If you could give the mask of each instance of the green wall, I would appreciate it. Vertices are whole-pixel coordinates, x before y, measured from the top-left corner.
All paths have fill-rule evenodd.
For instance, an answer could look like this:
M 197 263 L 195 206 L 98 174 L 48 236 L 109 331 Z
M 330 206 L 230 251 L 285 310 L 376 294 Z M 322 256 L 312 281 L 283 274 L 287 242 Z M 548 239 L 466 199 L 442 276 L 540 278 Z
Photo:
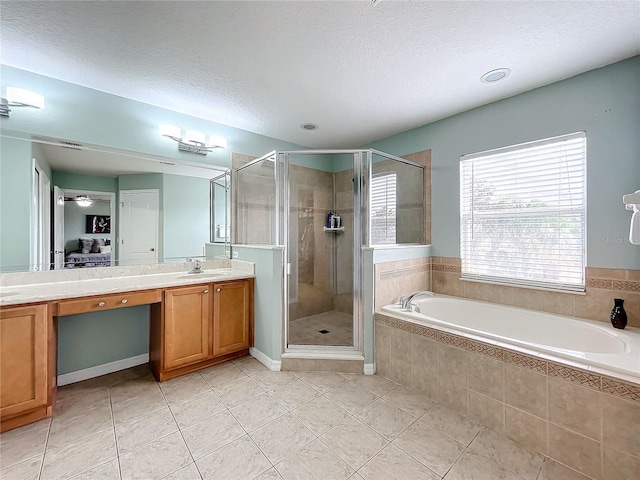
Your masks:
M 58 374 L 61 375 L 92 367 L 148 353 L 149 319 L 149 306 L 137 306 L 86 314 L 71 315 L 59 318 L 58 327 Z
M 31 145 L 23 141 L 8 139 L 2 139 L 0 145 L 0 272 L 22 271 L 27 270 L 30 263 L 31 233 L 31 196 L 32 186 L 31 163 Z
M 76 190 L 83 190 L 105 192 L 113 193 L 118 191 L 118 181 L 116 177 L 112 177 L 92 175 L 81 174 L 55 170 L 53 172 L 52 184 L 63 189 Z
M 640 269 L 640 248 L 629 243 L 628 236 L 631 216 L 622 203 L 622 195 L 640 189 L 640 56 L 636 57 L 469 111 L 372 143 L 370 147 L 400 156 L 430 148 L 432 152 L 432 233 L 433 255 L 459 257 L 459 163 L 461 155 L 578 131 L 586 131 L 587 139 L 587 266 L 595 267 Z M 501 88 L 499 83 L 487 88 Z
M 195 257 L 204 256 L 203 245 L 209 241 L 209 180 L 205 178 L 200 178 L 172 175 L 164 175 L 163 202 L 164 260 L 168 261 L 180 259 L 184 261 L 186 256 Z M 184 215 L 187 210 L 190 215 Z
M 164 157 L 225 167 L 230 167 L 230 151 L 259 157 L 273 150 L 297 150 L 305 148 L 295 144 L 146 104 L 4 65 L 0 65 L 0 87 L 18 85 L 45 96 L 45 109 L 39 110 L 14 112 L 10 119 L 0 118 L 0 128 L 30 135 L 37 135 L 68 140 Z M 209 135 L 218 135 L 226 137 L 228 145 L 226 149 L 217 149 L 205 156 L 178 151 L 176 142 L 158 135 L 159 124 L 173 124 L 184 130 L 197 130 Z

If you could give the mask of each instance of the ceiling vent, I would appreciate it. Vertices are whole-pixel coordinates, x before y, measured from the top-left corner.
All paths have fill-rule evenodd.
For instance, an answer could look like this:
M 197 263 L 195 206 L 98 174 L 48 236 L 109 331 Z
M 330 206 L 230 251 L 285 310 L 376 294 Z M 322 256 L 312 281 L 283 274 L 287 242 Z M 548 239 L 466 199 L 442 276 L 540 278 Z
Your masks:
M 82 150 L 82 146 L 81 144 L 65 141 L 60 141 L 60 145 L 64 148 L 66 148 L 76 150 Z

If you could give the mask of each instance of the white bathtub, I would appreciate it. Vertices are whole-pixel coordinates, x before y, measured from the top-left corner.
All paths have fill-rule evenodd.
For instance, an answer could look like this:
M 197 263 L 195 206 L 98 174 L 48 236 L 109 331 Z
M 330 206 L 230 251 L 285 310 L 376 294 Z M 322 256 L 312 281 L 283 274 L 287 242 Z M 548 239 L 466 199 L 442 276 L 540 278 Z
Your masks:
M 404 311 L 399 305 L 391 305 L 381 308 L 385 313 L 411 322 L 463 336 L 487 343 L 590 370 L 640 384 L 640 329 L 628 327 L 624 330 L 615 329 L 608 323 L 579 319 L 524 309 L 436 294 L 417 298 L 413 303 L 419 307 L 421 313 Z

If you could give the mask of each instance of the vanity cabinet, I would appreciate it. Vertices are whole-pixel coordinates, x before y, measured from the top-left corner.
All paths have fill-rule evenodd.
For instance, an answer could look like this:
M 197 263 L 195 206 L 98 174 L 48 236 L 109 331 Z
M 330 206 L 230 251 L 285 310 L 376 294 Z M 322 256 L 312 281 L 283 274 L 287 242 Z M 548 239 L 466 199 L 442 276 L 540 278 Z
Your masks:
M 191 287 L 174 288 L 165 290 L 164 307 L 164 341 L 165 345 L 163 363 L 165 369 L 171 369 L 209 359 L 212 355 L 211 342 L 211 311 L 212 297 L 209 285 Z
M 184 287 L 169 288 L 164 291 L 163 303 L 151 305 L 150 344 L 150 361 L 153 373 L 157 380 L 162 381 L 248 354 L 253 341 L 253 279 L 243 279 Z
M 5 307 L 0 310 L 0 407 L 1 431 L 3 431 L 50 416 L 55 388 L 55 335 L 50 310 L 48 304 L 37 304 L 13 307 Z
M 250 310 L 252 293 L 250 289 L 248 280 L 214 284 L 213 303 L 213 355 L 218 356 L 250 348 Z

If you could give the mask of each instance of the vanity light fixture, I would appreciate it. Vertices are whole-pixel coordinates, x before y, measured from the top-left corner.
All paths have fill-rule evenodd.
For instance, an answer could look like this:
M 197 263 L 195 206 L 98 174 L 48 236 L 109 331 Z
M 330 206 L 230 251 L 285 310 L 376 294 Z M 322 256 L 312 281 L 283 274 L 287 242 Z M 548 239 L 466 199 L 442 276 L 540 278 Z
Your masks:
M 40 109 L 44 109 L 44 97 L 41 95 L 24 89 L 13 87 L 6 87 L 6 98 L 0 98 L 0 116 L 10 117 L 10 107 L 28 107 Z
M 227 142 L 225 138 L 217 136 L 211 136 L 207 145 L 206 141 L 205 134 L 197 131 L 186 131 L 183 138 L 180 128 L 170 125 L 159 125 L 159 131 L 160 135 L 170 138 L 178 143 L 178 147 L 179 151 L 183 151 L 205 155 L 209 152 L 216 148 L 227 148 Z
M 92 205 L 93 203 L 93 199 L 92 199 L 87 195 L 78 195 L 75 199 L 76 203 L 81 207 L 88 207 Z

